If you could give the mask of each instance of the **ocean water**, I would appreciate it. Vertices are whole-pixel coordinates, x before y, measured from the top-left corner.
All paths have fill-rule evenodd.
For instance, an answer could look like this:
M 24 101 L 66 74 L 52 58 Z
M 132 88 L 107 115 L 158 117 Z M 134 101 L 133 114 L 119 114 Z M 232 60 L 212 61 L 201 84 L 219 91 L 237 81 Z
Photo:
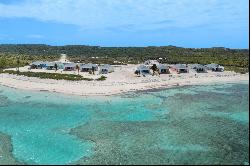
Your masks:
M 249 93 L 248 82 L 236 84 L 223 84 L 179 87 L 171 89 L 123 94 L 118 96 L 102 97 L 80 97 L 44 92 L 35 92 L 12 89 L 0 86 L 0 132 L 10 136 L 11 140 L 13 157 L 18 161 L 29 164 L 154 164 L 249 164 Z

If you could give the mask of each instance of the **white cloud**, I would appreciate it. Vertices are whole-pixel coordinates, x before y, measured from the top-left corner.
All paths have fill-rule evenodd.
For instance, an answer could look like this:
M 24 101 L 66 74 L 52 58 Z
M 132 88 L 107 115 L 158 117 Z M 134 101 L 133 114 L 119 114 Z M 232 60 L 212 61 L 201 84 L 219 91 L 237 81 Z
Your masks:
M 229 0 L 152 0 L 24 0 L 24 3 L 12 4 L 0 4 L 0 17 L 24 17 L 33 18 L 44 21 L 54 21 L 67 24 L 73 24 L 85 29 L 102 29 L 119 27 L 123 30 L 127 30 L 131 31 L 143 29 L 148 30 L 172 27 L 184 28 L 208 24 L 234 23 L 238 21 L 243 21 L 249 17 L 242 15 L 248 10 L 248 0 L 241 0 L 237 1 Z

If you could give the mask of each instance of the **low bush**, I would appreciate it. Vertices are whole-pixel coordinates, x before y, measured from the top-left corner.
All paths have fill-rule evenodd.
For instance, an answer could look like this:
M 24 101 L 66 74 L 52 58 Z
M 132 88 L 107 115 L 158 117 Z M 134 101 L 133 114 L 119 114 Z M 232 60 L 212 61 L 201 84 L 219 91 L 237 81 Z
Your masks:
M 10 70 L 5 70 L 3 71 L 2 72 L 2 73 L 6 73 L 10 74 L 21 75 L 29 77 L 37 77 L 43 79 L 47 79 L 64 80 L 76 81 L 85 80 L 90 81 L 94 79 L 91 79 L 85 78 L 80 75 L 68 74 L 49 73 L 41 72 L 21 72 Z
M 102 81 L 106 80 L 107 77 L 106 77 L 102 75 L 100 78 L 96 79 L 98 81 Z

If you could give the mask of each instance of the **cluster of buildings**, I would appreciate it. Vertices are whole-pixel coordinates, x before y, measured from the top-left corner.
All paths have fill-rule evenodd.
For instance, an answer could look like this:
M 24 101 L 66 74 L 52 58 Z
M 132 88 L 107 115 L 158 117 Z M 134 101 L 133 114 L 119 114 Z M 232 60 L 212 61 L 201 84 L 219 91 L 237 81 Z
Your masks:
M 192 70 L 195 71 L 198 73 L 205 73 L 209 70 L 215 72 L 222 72 L 224 71 L 224 67 L 220 65 L 214 63 L 205 65 L 199 64 L 178 64 L 172 65 L 162 64 L 160 63 L 156 60 L 148 60 L 143 64 L 139 65 L 136 70 L 136 73 L 143 74 L 150 74 L 151 72 L 151 67 L 156 64 L 159 74 L 169 74 L 172 72 L 180 74 L 183 73 L 189 73 L 191 69 Z
M 91 73 L 98 72 L 98 70 L 100 74 L 105 74 L 109 73 L 114 72 L 114 68 L 111 65 L 107 64 L 102 65 L 98 66 L 97 64 L 87 63 L 89 64 L 82 64 L 70 62 L 64 63 L 57 61 L 59 62 L 51 62 L 38 61 L 31 63 L 29 68 L 32 69 L 39 69 L 54 70 L 58 70 L 60 69 L 64 71 L 74 71 L 78 70 L 81 72 L 93 72 Z
M 159 74 L 182 73 L 189 73 L 191 69 L 192 70 L 197 72 L 198 73 L 205 73 L 209 70 L 216 72 L 222 72 L 224 71 L 224 67 L 220 65 L 212 63 L 212 64 L 203 65 L 199 64 L 178 64 L 172 65 L 162 64 L 160 63 L 156 60 L 149 60 L 144 63 L 145 64 L 140 64 L 136 69 L 135 73 L 138 74 L 151 74 L 152 68 L 152 66 L 156 66 Z M 96 64 L 89 63 L 87 64 L 82 64 L 70 62 L 61 62 L 59 61 L 55 62 L 51 62 L 37 61 L 30 64 L 30 69 L 39 69 L 54 70 L 58 70 L 60 69 L 64 71 L 74 71 L 78 70 L 81 72 L 87 72 L 94 73 L 96 72 L 100 74 L 107 74 L 113 72 L 114 72 L 114 67 L 108 64 L 101 65 L 99 66 Z

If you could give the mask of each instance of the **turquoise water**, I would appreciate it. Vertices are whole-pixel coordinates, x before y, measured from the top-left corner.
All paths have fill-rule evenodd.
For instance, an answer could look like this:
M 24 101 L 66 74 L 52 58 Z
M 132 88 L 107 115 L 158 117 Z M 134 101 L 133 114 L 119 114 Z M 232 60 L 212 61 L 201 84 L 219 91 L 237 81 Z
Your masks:
M 87 98 L 42 92 L 21 91 L 0 86 L 0 132 L 11 136 L 14 157 L 18 160 L 30 164 L 66 164 L 70 163 L 85 164 L 240 164 L 249 163 L 249 101 L 249 94 L 248 82 L 239 84 L 224 84 L 200 86 L 179 87 L 172 89 L 124 94 L 119 96 Z

